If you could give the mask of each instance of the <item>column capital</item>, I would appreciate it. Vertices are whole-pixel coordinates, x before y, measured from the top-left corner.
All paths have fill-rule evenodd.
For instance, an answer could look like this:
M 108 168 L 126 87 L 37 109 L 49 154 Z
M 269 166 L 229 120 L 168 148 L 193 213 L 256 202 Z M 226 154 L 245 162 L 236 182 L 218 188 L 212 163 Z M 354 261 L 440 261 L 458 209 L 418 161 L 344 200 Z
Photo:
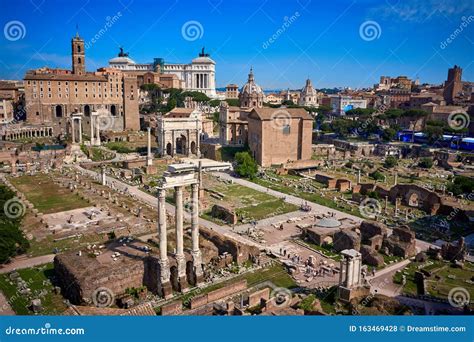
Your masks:
M 166 196 L 166 190 L 164 189 L 158 189 L 158 196 L 156 197 L 161 198 L 165 198 Z

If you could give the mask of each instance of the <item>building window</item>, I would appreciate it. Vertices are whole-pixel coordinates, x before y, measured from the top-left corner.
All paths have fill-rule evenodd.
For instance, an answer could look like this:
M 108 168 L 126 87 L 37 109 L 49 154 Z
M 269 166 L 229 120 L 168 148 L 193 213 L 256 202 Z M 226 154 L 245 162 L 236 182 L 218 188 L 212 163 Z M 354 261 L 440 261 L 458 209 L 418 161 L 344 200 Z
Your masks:
M 283 132 L 283 134 L 288 135 L 290 134 L 290 125 L 285 125 L 282 130 Z

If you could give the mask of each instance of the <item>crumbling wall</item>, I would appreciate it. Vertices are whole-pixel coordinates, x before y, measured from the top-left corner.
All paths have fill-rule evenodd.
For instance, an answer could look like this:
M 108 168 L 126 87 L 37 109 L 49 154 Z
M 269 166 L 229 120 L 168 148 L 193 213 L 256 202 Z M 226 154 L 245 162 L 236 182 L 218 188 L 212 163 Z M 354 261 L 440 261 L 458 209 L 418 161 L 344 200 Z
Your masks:
M 259 255 L 260 251 L 257 247 L 243 244 L 234 240 L 217 233 L 209 229 L 201 227 L 200 229 L 200 233 L 202 237 L 210 241 L 218 248 L 219 254 L 223 254 L 225 252 L 230 253 L 232 256 L 234 261 L 240 264 Z

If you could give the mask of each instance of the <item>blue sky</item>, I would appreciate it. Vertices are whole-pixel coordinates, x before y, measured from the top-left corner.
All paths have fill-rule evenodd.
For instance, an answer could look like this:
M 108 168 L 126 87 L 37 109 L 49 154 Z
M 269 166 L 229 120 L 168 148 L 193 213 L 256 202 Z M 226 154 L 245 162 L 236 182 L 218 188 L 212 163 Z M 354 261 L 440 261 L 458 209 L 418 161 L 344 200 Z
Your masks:
M 0 0 L 0 79 L 21 79 L 26 70 L 43 66 L 70 68 L 70 40 L 79 25 L 80 35 L 88 42 L 97 34 L 100 38 L 87 49 L 87 69 L 91 71 L 106 65 L 108 60 L 116 55 L 121 45 L 136 62 L 151 62 L 154 57 L 162 57 L 171 62 L 190 62 L 204 45 L 217 64 L 216 79 L 218 87 L 233 82 L 241 85 L 245 82 L 249 67 L 253 66 L 257 83 L 266 88 L 301 88 L 308 76 L 317 88 L 342 86 L 357 87 L 370 86 L 377 82 L 380 75 L 419 77 L 422 82 L 441 83 L 446 77 L 448 67 L 457 64 L 463 68 L 463 79 L 474 81 L 474 0 L 333 0 L 329 1 L 299 0 L 109 0 Z M 197 36 L 182 33 L 186 24 L 197 27 Z M 99 33 L 114 16 L 117 16 L 105 33 Z M 454 37 L 452 43 L 445 42 L 450 35 Z

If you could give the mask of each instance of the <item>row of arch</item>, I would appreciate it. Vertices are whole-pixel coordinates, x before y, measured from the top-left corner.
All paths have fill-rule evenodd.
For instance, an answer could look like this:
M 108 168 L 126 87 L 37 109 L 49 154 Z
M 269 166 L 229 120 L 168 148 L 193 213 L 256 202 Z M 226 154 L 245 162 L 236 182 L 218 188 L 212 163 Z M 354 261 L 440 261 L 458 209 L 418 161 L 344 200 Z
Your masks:
M 197 153 L 197 146 L 195 141 L 191 141 L 191 142 L 189 146 L 189 151 L 188 149 L 187 140 L 186 136 L 182 135 L 175 139 L 175 143 L 174 145 L 170 142 L 169 141 L 166 145 L 166 154 L 169 156 L 173 156 L 176 154 L 184 155 L 189 156 L 187 155 L 192 154 L 196 155 Z
M 63 105 L 56 105 L 54 108 L 55 117 L 60 118 L 64 117 L 64 112 Z M 84 104 L 83 109 L 84 116 L 89 117 L 91 116 L 92 109 L 92 105 L 85 105 Z M 109 108 L 108 108 L 112 116 L 117 116 L 117 109 L 116 105 L 110 105 Z

